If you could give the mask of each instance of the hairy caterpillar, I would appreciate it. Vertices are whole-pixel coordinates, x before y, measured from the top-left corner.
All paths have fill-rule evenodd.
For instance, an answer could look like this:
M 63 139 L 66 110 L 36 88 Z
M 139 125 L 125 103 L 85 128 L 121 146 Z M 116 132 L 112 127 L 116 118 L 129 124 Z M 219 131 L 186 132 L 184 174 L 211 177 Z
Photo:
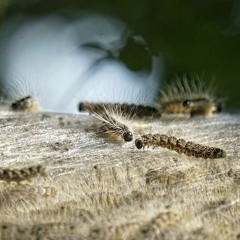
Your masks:
M 22 181 L 28 180 L 35 177 L 39 175 L 44 176 L 46 176 L 46 171 L 44 167 L 40 165 L 36 165 L 38 166 L 33 166 L 25 168 L 19 169 L 6 169 L 0 168 L 0 180 L 7 182 L 16 182 L 18 183 Z
M 176 79 L 176 81 L 168 85 L 162 90 L 160 92 L 160 96 L 157 104 L 159 109 L 162 113 L 177 114 L 181 113 L 184 114 L 190 114 L 191 117 L 196 116 L 211 116 L 213 113 L 222 111 L 223 103 L 214 97 L 214 88 L 210 86 L 210 87 L 205 86 L 203 82 L 199 76 L 191 76 L 191 81 L 188 76 L 184 76 Z
M 121 117 L 121 112 L 115 109 L 109 108 L 109 106 L 101 105 L 100 105 L 101 110 L 100 111 L 97 107 L 96 111 L 92 111 L 95 117 L 101 121 L 101 122 L 102 123 L 97 125 L 97 134 L 104 135 L 102 136 L 108 137 L 111 139 L 116 139 L 116 140 L 120 138 L 126 142 L 130 142 L 133 138 L 133 134 L 129 127 L 122 122 L 123 120 L 122 115 Z M 119 118 L 120 116 L 120 120 L 115 119 L 118 117 Z
M 19 111 L 31 113 L 37 112 L 41 109 L 40 108 L 38 101 L 34 98 L 31 96 L 29 95 L 16 101 L 11 104 L 11 110 L 15 111 Z
M 196 99 L 186 100 L 182 103 L 184 108 L 190 112 L 191 117 L 202 115 L 203 116 L 211 116 L 213 112 L 214 113 L 218 113 L 222 111 L 222 103 L 216 100 L 212 101 L 208 100 L 210 99 L 202 98 L 198 98 Z
M 24 77 L 19 78 L 15 76 L 11 77 L 8 82 L 4 85 L 3 86 L 4 96 L 11 101 L 10 108 L 10 110 L 14 111 L 32 113 L 38 112 L 41 110 L 42 100 L 39 95 L 40 85 L 40 84 L 37 80 L 35 84 L 34 85 L 32 80 L 31 82 L 31 76 L 25 76 L 24 74 Z
M 153 148 L 158 147 L 168 148 L 169 150 L 173 150 L 180 154 L 184 154 L 188 156 L 192 156 L 192 157 L 208 159 L 222 158 L 226 157 L 226 152 L 223 150 L 219 148 L 209 147 L 204 145 L 198 144 L 182 139 L 178 139 L 173 136 L 169 136 L 162 134 L 146 134 L 148 135 L 144 135 L 139 138 L 135 140 L 135 144 L 138 149 L 144 148 L 146 147 L 153 146 Z
M 140 105 L 124 103 L 97 103 L 85 102 L 81 102 L 79 105 L 79 110 L 80 112 L 85 111 L 92 113 L 93 112 L 100 114 L 104 112 L 106 107 L 108 108 L 117 109 L 121 112 L 123 116 L 129 116 L 133 118 L 153 117 L 161 117 L 161 113 L 155 107 Z
M 104 119 L 102 124 L 100 125 L 99 132 L 97 133 L 101 133 L 109 135 L 111 137 L 121 137 L 124 141 L 128 142 L 132 141 L 133 137 L 133 135 L 132 133 L 127 126 L 123 124 L 118 121 L 116 121 L 113 117 L 109 116 L 109 117 Z

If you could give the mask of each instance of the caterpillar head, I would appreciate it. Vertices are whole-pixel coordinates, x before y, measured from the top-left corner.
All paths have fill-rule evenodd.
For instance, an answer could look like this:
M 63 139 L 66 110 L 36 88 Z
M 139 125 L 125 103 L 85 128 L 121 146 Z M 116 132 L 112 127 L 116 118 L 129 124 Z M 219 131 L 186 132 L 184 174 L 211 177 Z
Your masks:
M 135 146 L 139 149 L 143 148 L 143 144 L 141 139 L 136 139 L 135 142 Z
M 128 142 L 132 141 L 133 137 L 133 136 L 132 132 L 128 131 L 127 131 L 123 133 L 123 137 L 124 141 Z

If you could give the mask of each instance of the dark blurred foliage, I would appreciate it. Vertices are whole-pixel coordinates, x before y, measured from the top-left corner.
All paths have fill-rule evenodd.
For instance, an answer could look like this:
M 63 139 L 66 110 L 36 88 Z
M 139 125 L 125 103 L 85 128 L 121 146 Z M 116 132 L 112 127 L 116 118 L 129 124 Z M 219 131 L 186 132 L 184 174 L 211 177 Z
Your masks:
M 147 40 L 149 48 L 152 54 L 156 54 L 160 52 L 163 59 L 165 70 L 165 79 L 169 80 L 174 74 L 179 73 L 197 72 L 199 73 L 206 72 L 208 76 L 214 76 L 218 89 L 218 95 L 226 99 L 226 104 L 229 109 L 240 109 L 240 98 L 239 94 L 240 86 L 240 33 L 228 34 L 227 30 L 233 23 L 231 16 L 232 9 L 234 2 L 233 0 L 143 0 L 59 0 L 25 1 L 15 0 L 16 4 L 10 4 L 4 14 L 5 18 L 20 13 L 34 15 L 39 15 L 58 11 L 63 12 L 70 17 L 77 17 L 78 10 L 85 10 L 110 15 L 119 19 L 125 22 L 133 29 Z M 138 51 L 138 48 L 129 42 L 128 46 L 120 56 L 129 67 L 133 69 L 138 69 L 138 65 L 147 64 L 150 62 L 144 59 L 144 53 Z M 212 81 L 211 77 L 205 81 Z

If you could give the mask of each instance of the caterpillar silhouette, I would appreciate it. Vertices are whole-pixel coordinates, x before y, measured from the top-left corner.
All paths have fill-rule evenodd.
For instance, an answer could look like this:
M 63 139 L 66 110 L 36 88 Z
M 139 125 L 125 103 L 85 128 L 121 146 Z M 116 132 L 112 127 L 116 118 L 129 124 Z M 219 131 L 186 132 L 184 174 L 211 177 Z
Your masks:
M 115 137 L 113 138 L 118 138 L 118 137 L 122 138 L 125 142 L 129 142 L 132 141 L 133 137 L 133 135 L 128 126 L 118 121 L 114 118 L 111 116 L 107 116 L 106 114 L 104 118 L 103 116 L 102 124 L 99 126 L 99 130 L 98 133 L 103 133 L 101 134 L 109 135 L 110 138 Z
M 120 111 L 123 116 L 126 116 L 134 118 L 154 117 L 161 117 L 161 113 L 157 108 L 150 106 L 138 105 L 134 104 L 122 103 L 97 103 L 85 102 L 81 102 L 79 105 L 79 110 L 80 112 L 84 111 L 92 113 L 96 113 L 101 114 L 105 111 L 105 108 L 111 108 Z
M 79 111 L 83 111 L 81 110 L 87 111 L 93 114 L 97 119 L 101 121 L 101 124 L 96 125 L 98 129 L 95 129 L 97 134 L 103 135 L 108 138 L 118 140 L 119 138 L 125 141 L 126 142 L 130 142 L 133 138 L 133 134 L 129 127 L 125 124 L 124 123 L 124 115 L 121 110 L 117 107 L 120 105 L 115 105 L 115 106 L 111 104 L 104 105 L 106 104 L 96 104 L 86 103 L 82 103 L 80 104 L 79 105 Z
M 183 139 L 178 139 L 173 136 L 170 136 L 162 134 L 146 134 L 148 135 L 144 135 L 139 138 L 135 140 L 135 144 L 138 149 L 139 149 L 152 146 L 153 148 L 157 147 L 161 147 L 166 148 L 170 150 L 173 150 L 180 154 L 184 154 L 192 157 L 208 159 L 222 158 L 226 157 L 226 152 L 223 150 L 219 148 L 211 147 L 199 144 L 194 143 L 190 141 L 187 141 Z

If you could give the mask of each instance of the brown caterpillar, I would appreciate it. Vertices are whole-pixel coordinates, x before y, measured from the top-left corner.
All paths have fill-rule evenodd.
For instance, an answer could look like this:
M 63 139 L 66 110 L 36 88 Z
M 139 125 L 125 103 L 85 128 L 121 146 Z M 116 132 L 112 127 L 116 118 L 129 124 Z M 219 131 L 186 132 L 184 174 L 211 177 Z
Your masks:
M 222 111 L 222 103 L 221 103 L 217 101 L 211 101 L 208 99 L 197 98 L 197 99 L 178 100 L 167 102 L 163 102 L 161 107 L 161 111 L 165 113 L 174 114 L 190 114 L 191 117 L 198 116 L 210 116 L 214 113 L 218 113 Z
M 173 150 L 180 154 L 184 154 L 188 156 L 192 156 L 192 157 L 208 159 L 222 158 L 226 157 L 226 152 L 223 150 L 219 148 L 210 147 L 184 140 L 185 139 L 178 139 L 173 136 L 169 136 L 162 134 L 146 134 L 148 135 L 144 135 L 139 138 L 135 140 L 135 144 L 138 149 L 145 148 L 147 145 L 147 147 L 152 146 L 153 148 L 158 147 L 168 148 L 169 150 Z
M 201 77 L 195 75 L 187 76 L 185 75 L 179 78 L 179 76 L 175 81 L 164 88 L 160 93 L 159 103 L 158 103 L 160 111 L 164 113 L 175 114 L 180 114 L 178 113 L 186 114 L 190 114 L 191 117 L 196 116 L 210 116 L 214 113 L 221 112 L 223 107 L 223 103 L 214 97 L 214 88 L 210 86 L 207 88 L 202 81 Z
M 132 104 L 122 103 L 124 104 L 118 103 L 97 103 L 83 102 L 79 104 L 79 110 L 80 112 L 84 111 L 92 113 L 96 113 L 101 115 L 105 110 L 105 108 L 108 108 L 115 109 L 118 111 L 120 111 L 123 116 L 128 116 L 132 118 L 136 118 L 153 117 L 161 117 L 161 113 L 157 108 L 149 106 L 138 105 Z
M 100 124 L 98 133 L 101 134 L 109 135 L 111 139 L 112 138 L 118 138 L 118 137 L 122 138 L 125 142 L 129 142 L 132 141 L 133 137 L 133 135 L 132 133 L 127 126 L 123 124 L 118 121 L 116 121 L 113 117 L 109 116 L 107 117 L 109 118 L 105 118 L 101 125 Z
M 222 111 L 222 103 L 216 100 L 212 101 L 208 100 L 210 99 L 200 98 L 196 98 L 198 99 L 185 100 L 183 103 L 183 105 L 187 111 L 188 110 L 191 117 L 198 116 L 210 116 L 214 113 L 218 113 Z
M 18 183 L 22 181 L 28 180 L 35 177 L 39 175 L 44 176 L 46 176 L 46 171 L 44 167 L 40 165 L 36 165 L 38 166 L 33 166 L 25 168 L 19 169 L 6 169 L 0 168 L 0 180 L 7 182 L 16 182 Z
M 31 113 L 37 112 L 41 109 L 40 108 L 38 101 L 31 96 L 29 95 L 16 101 L 11 104 L 11 110 L 15 111 L 19 111 Z
M 96 112 L 92 111 L 92 112 L 96 118 L 100 120 L 102 123 L 98 125 L 97 126 L 97 134 L 99 134 L 109 138 L 112 139 L 118 140 L 119 139 L 123 140 L 126 142 L 131 142 L 133 138 L 133 134 L 129 127 L 123 123 L 122 124 L 123 119 L 121 115 L 120 114 L 122 113 L 114 110 L 116 109 L 112 109 L 107 106 L 103 105 L 102 105 L 100 111 L 97 107 Z M 118 117 L 120 120 L 115 119 Z

